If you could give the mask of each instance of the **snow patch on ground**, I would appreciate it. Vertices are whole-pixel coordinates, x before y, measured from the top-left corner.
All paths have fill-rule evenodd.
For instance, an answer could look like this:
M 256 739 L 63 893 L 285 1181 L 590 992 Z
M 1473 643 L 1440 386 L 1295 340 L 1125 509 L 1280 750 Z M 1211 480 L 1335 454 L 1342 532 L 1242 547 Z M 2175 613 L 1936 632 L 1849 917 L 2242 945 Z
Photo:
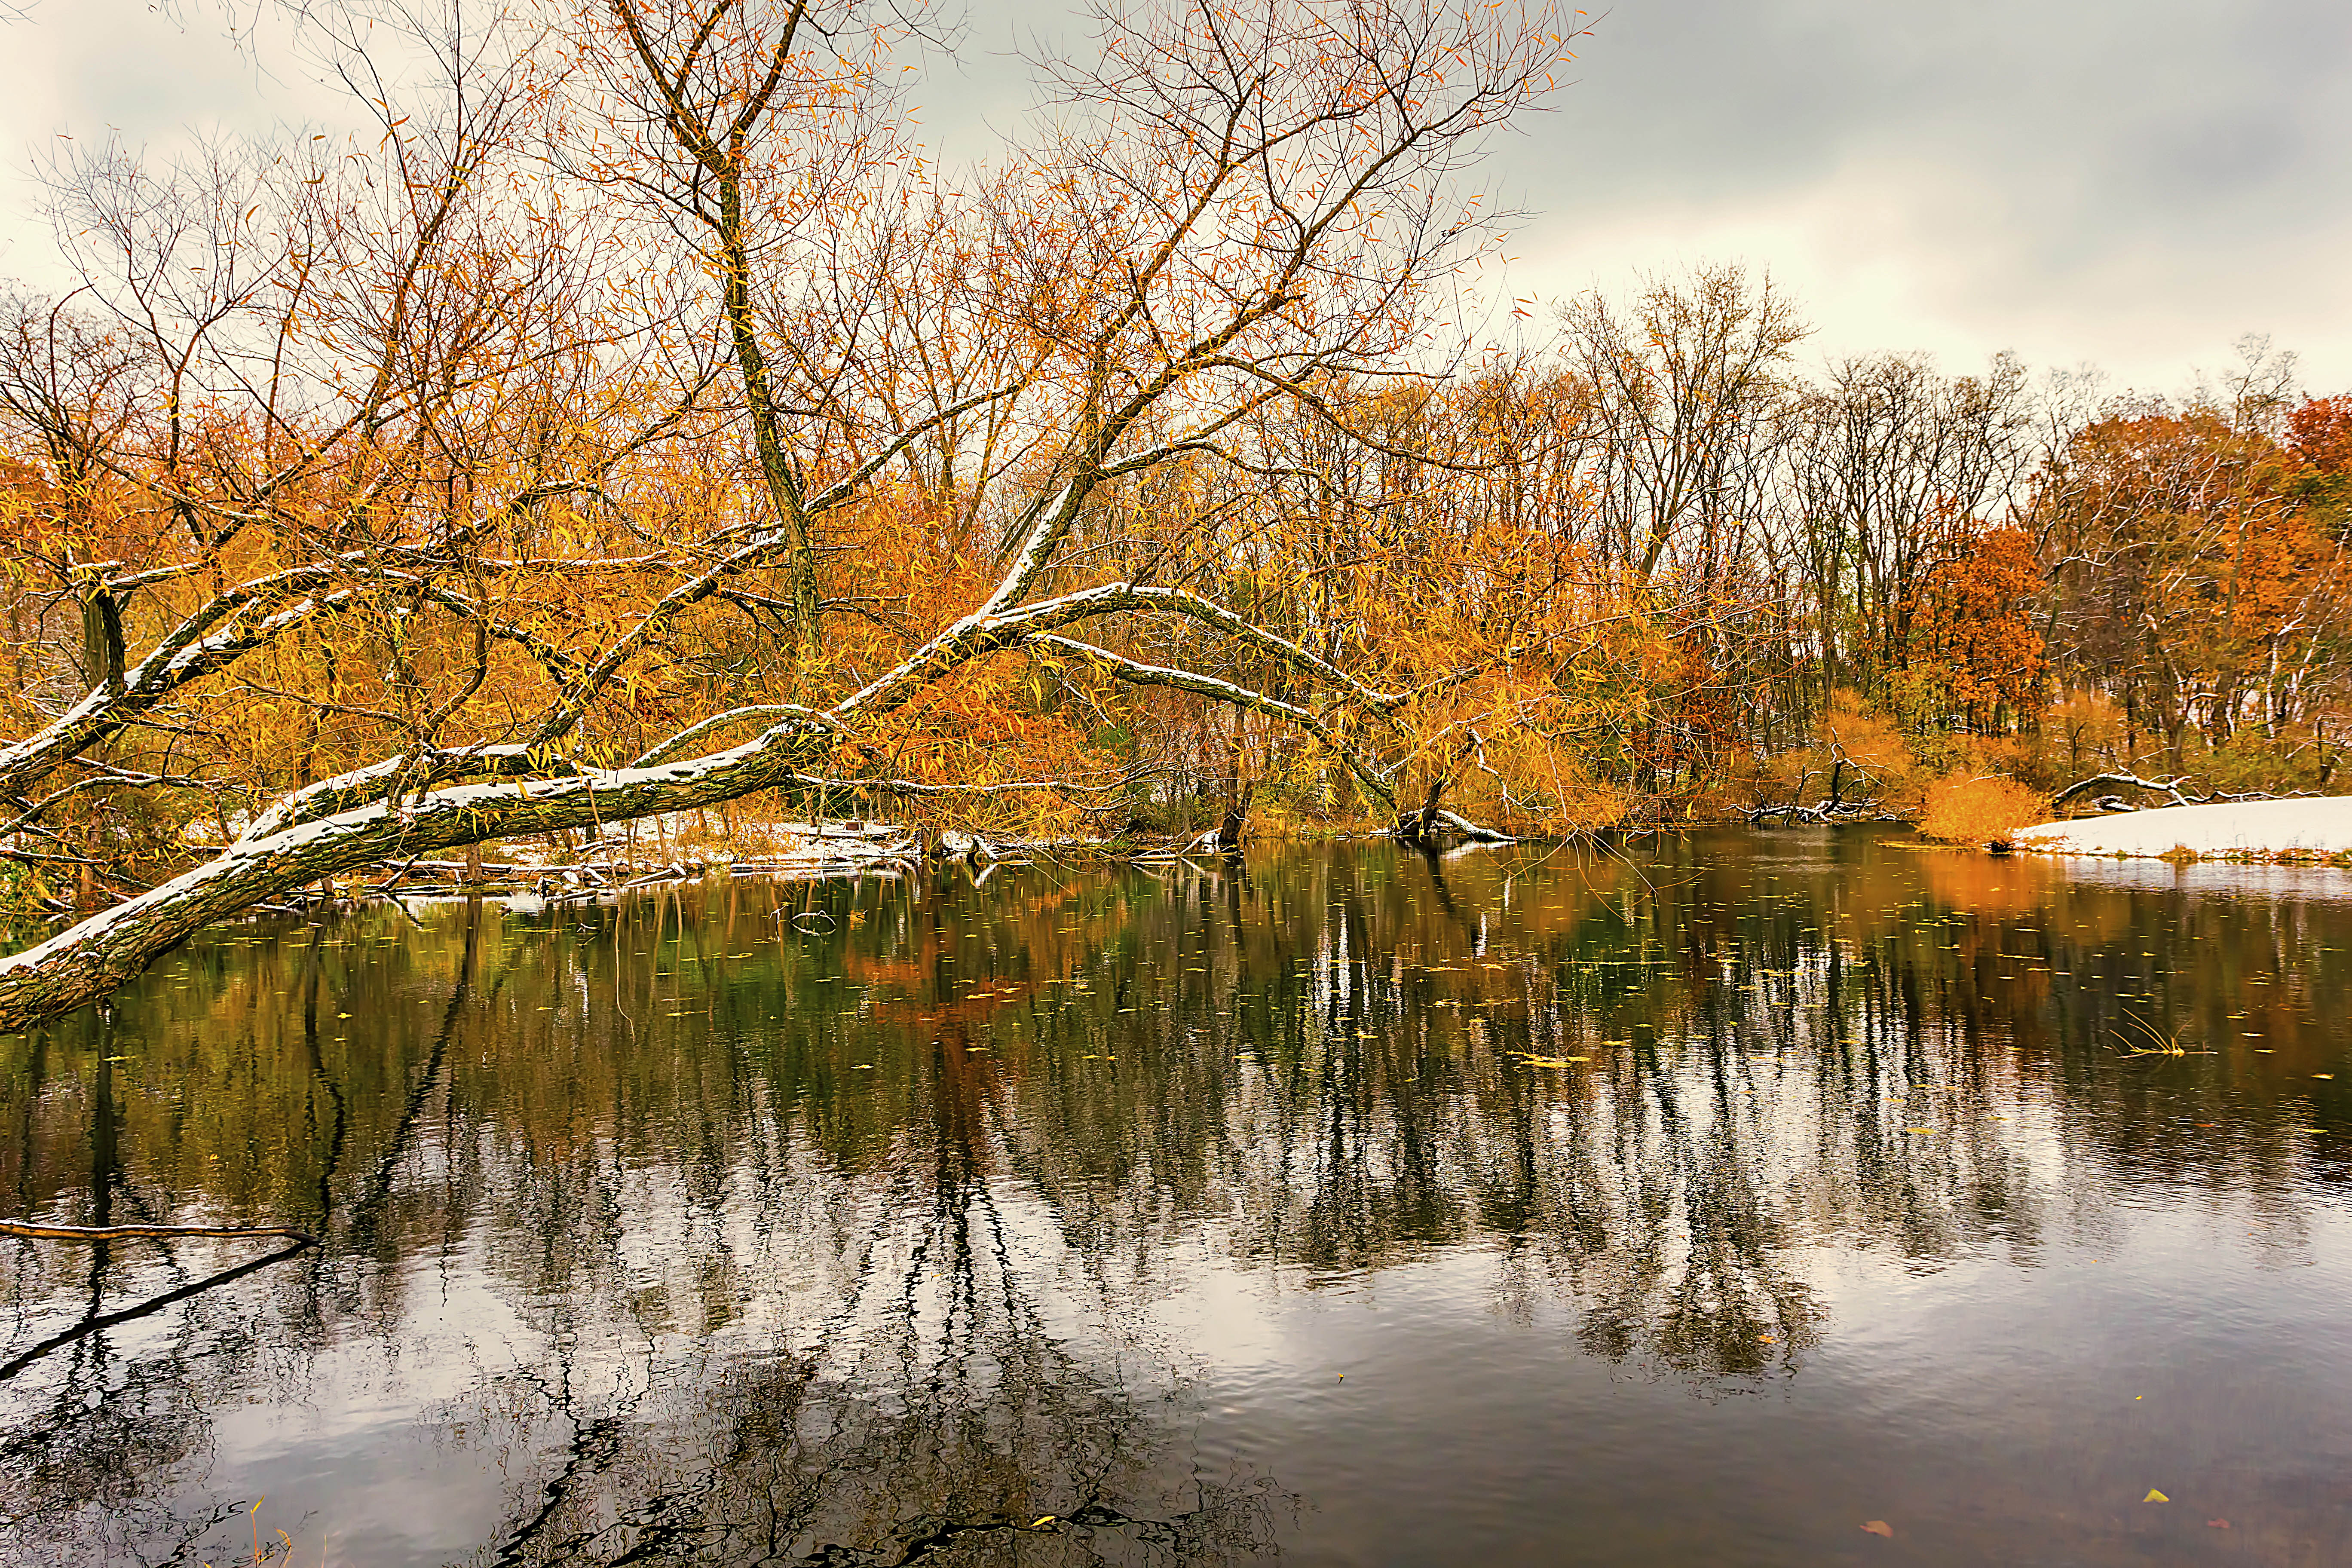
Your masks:
M 2352 854 L 2352 795 L 2176 806 L 2041 825 L 2020 831 L 2012 839 L 2017 848 L 2064 855 L 2161 857 L 2183 848 L 2199 857 L 2256 858 L 2310 858 Z

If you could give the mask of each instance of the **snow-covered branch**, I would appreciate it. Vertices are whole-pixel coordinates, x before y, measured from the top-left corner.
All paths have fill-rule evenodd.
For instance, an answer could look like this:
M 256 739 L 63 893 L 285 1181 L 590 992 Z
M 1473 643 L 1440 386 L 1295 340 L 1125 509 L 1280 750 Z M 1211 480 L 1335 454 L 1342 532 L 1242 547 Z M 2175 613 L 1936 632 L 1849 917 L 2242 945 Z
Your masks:
M 1081 659 L 1126 684 L 1169 687 L 1281 719 L 1318 741 L 1339 758 L 1368 793 L 1394 813 L 1397 805 L 1392 792 L 1373 769 L 1316 714 L 1236 683 L 1171 667 L 1147 664 L 1076 639 L 1043 633 L 1031 636 L 1029 644 Z

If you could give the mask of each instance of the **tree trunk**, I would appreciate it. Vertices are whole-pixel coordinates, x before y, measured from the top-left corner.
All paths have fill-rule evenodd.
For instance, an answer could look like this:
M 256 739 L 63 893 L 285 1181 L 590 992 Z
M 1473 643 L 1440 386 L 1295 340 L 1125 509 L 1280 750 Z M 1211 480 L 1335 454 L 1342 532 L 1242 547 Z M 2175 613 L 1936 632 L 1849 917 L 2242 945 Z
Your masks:
M 380 802 L 233 846 L 220 857 L 81 922 L 30 949 L 0 961 L 0 1032 L 13 1032 L 104 996 L 204 926 L 284 891 L 391 860 L 508 837 L 548 834 L 707 805 L 788 782 L 796 768 L 829 748 L 829 738 L 820 737 L 769 749 L 755 746 L 656 768 L 618 770 L 548 782 L 466 786 L 405 801 L 396 812 Z
M 1244 780 L 1244 751 L 1238 728 L 1228 737 L 1226 784 L 1224 808 L 1214 839 L 1216 850 L 1225 854 L 1239 853 L 1244 834 L 1247 811 L 1255 790 L 1255 782 Z
M 1246 816 L 1255 790 L 1255 782 L 1236 787 L 1228 796 L 1223 815 L 1216 835 L 1215 847 L 1221 853 L 1233 854 L 1240 852 L 1246 827 Z
M 1449 781 L 1442 774 L 1429 784 L 1422 806 L 1400 818 L 1395 836 L 1406 842 L 1427 847 L 1434 847 L 1441 799 Z

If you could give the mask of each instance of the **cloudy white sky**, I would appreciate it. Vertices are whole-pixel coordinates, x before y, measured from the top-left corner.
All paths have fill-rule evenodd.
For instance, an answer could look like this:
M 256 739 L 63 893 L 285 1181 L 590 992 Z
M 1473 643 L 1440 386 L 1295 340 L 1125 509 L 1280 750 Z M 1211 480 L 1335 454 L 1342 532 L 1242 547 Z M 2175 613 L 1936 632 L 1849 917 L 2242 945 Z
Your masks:
M 1511 245 L 1510 292 L 1551 298 L 1703 260 L 1735 259 L 1770 272 L 1797 294 L 1818 330 L 1811 353 L 1926 349 L 1957 370 L 2009 348 L 2042 366 L 2097 363 L 2121 385 L 2176 389 L 2252 331 L 2298 353 L 2306 386 L 2352 390 L 2352 6 L 2340 0 L 1624 0 L 1600 15 L 1555 108 L 1498 147 L 1496 187 L 1532 214 Z M 60 132 L 168 147 L 200 129 L 341 117 L 290 65 L 257 71 L 191 3 L 184 24 L 144 0 L 22 0 L 27 15 L 0 26 L 0 275 L 48 282 L 49 244 L 30 169 Z M 1082 34 L 1053 0 L 971 5 L 960 59 L 935 71 L 923 95 L 926 124 L 950 162 L 983 147 L 987 125 L 1012 126 L 1028 98 L 1015 39 Z

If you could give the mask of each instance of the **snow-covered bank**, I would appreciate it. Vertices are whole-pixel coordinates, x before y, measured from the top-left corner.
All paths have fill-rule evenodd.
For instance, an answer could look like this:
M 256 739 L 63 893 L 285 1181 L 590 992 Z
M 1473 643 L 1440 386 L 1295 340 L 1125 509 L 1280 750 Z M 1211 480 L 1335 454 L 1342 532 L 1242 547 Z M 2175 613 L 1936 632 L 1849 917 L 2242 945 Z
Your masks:
M 2302 858 L 2352 855 L 2352 795 L 2176 806 L 2041 825 L 2020 831 L 2012 840 L 2019 849 L 2069 855 L 2163 857 L 2183 849 L 2196 856 L 2250 859 Z

